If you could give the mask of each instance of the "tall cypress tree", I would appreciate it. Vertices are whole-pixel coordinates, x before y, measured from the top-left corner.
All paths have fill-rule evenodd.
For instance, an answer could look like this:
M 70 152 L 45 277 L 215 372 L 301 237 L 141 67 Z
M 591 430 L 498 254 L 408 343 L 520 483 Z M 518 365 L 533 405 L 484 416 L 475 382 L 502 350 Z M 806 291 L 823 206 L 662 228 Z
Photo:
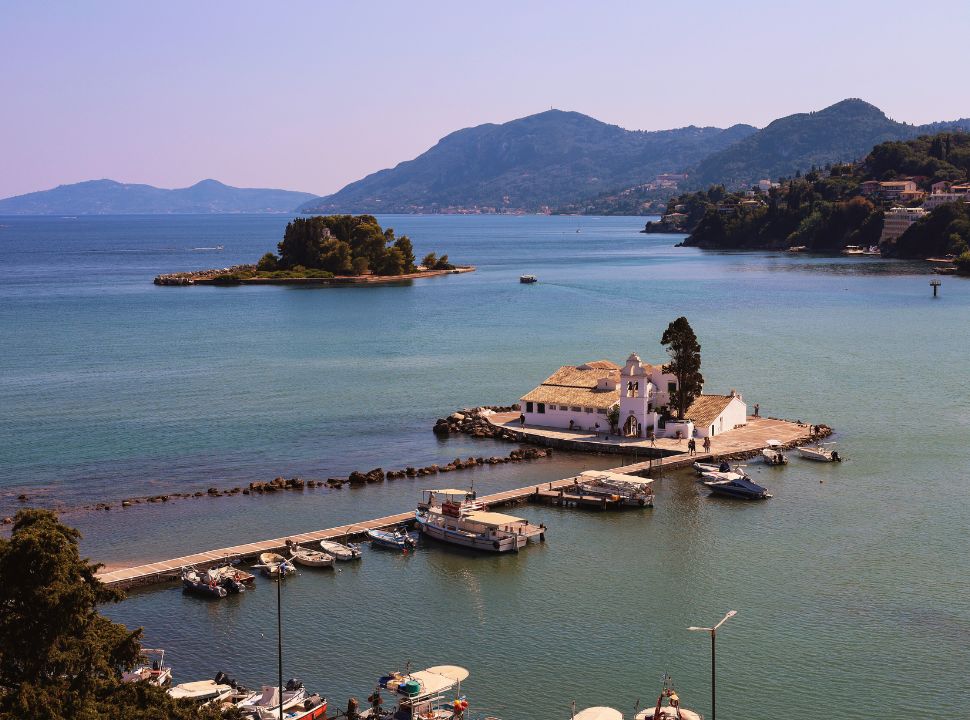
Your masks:
M 700 370 L 701 362 L 700 345 L 694 332 L 686 318 L 682 316 L 669 324 L 662 337 L 661 344 L 665 346 L 672 361 L 666 366 L 665 371 L 674 374 L 677 378 L 677 389 L 671 400 L 675 402 L 679 417 L 684 418 L 687 409 L 696 397 L 701 394 L 704 380 Z

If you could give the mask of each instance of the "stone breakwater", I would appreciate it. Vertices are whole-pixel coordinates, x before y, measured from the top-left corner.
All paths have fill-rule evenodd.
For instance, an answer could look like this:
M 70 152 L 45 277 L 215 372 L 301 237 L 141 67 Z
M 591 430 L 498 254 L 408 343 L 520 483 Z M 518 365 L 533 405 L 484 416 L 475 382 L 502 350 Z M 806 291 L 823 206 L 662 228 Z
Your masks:
M 519 411 L 519 404 L 509 406 L 491 406 L 460 410 L 453 413 L 446 418 L 439 418 L 433 428 L 433 432 L 440 437 L 446 437 L 452 434 L 466 434 L 479 439 L 493 439 L 511 442 L 525 442 L 524 435 L 508 428 L 498 426 L 493 424 L 488 420 L 486 412 L 493 413 Z

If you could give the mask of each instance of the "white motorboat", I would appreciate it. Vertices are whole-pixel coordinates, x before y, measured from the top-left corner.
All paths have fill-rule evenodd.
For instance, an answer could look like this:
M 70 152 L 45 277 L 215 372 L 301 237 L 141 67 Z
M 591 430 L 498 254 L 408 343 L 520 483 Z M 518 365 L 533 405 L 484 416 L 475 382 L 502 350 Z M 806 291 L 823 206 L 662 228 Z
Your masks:
M 332 567 L 334 563 L 334 556 L 324 552 L 305 548 L 295 545 L 290 546 L 291 559 L 294 563 L 310 567 Z
M 805 446 L 796 448 L 800 455 L 806 459 L 823 462 L 841 462 L 842 458 L 837 451 L 826 447 L 826 445 L 833 445 L 836 443 L 820 443 L 813 446 Z
M 463 490 L 440 489 L 425 491 L 415 514 L 416 522 L 419 530 L 430 537 L 453 544 L 490 552 L 516 552 L 527 544 L 529 539 L 538 536 L 540 541 L 544 540 L 545 527 L 541 525 L 532 525 L 525 519 L 501 513 L 487 511 L 484 505 L 474 499 L 473 494 Z
M 852 245 L 847 245 L 842 249 L 841 254 L 846 255 L 861 255 L 865 254 L 865 250 L 862 246 Z
M 168 695 L 174 699 L 186 699 L 195 701 L 201 705 L 211 704 L 218 704 L 231 697 L 236 690 L 230 685 L 218 683 L 214 680 L 194 681 L 173 686 L 167 690 Z
M 361 550 L 358 545 L 351 543 L 343 543 L 327 540 L 321 540 L 319 544 L 322 550 L 326 553 L 331 555 L 338 561 L 348 561 L 362 558 Z
M 161 649 L 154 649 L 142 648 L 141 655 L 144 663 L 137 666 L 130 671 L 123 673 L 122 682 L 137 682 L 144 681 L 152 685 L 163 687 L 171 683 L 172 679 L 172 669 L 164 664 L 165 651 Z
M 241 712 L 259 718 L 265 710 L 268 713 L 274 713 L 278 716 L 281 704 L 279 688 L 275 686 L 263 686 L 261 690 L 250 694 L 235 705 Z M 292 679 L 287 682 L 282 695 L 282 708 L 284 712 L 305 701 L 309 696 L 301 681 Z
M 720 471 L 720 464 L 694 462 L 692 466 L 699 476 L 705 473 Z
M 630 475 L 605 471 L 584 471 L 575 479 L 572 487 L 566 486 L 562 488 L 565 494 L 579 493 L 583 495 L 590 495 L 607 497 L 623 505 L 639 507 L 653 507 L 654 501 L 654 494 L 652 488 L 653 480 Z
M 525 284 L 533 284 L 538 282 L 537 276 L 529 274 L 531 275 L 524 275 L 520 276 L 520 283 Z
M 768 440 L 765 447 L 761 452 L 766 464 L 774 466 L 784 465 L 788 463 L 788 459 L 783 453 L 781 443 L 777 440 Z
M 465 717 L 469 702 L 461 694 L 461 683 L 470 675 L 467 669 L 458 666 L 442 665 L 415 672 L 393 672 L 378 679 L 378 689 L 367 699 L 371 706 L 358 715 L 365 720 L 460 720 Z M 384 710 L 381 689 L 391 692 L 397 699 L 396 708 Z M 444 693 L 454 689 L 455 693 L 445 697 Z

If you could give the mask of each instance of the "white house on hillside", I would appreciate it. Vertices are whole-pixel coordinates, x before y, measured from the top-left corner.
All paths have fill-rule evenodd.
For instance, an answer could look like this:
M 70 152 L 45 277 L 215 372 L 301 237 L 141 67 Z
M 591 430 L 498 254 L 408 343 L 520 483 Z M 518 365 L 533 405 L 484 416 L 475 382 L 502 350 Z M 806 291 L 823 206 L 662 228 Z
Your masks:
M 657 437 L 704 437 L 721 433 L 746 423 L 747 408 L 741 396 L 733 391 L 730 395 L 701 395 L 691 404 L 683 420 L 670 420 L 664 411 L 677 387 L 677 377 L 664 371 L 663 366 L 644 364 L 635 352 L 628 358 L 623 368 L 607 360 L 594 361 L 577 366 L 563 366 L 536 388 L 521 398 L 521 405 L 526 424 L 557 428 L 610 432 L 609 413 L 614 406 L 619 406 L 619 429 L 623 436 L 646 438 L 652 432 Z

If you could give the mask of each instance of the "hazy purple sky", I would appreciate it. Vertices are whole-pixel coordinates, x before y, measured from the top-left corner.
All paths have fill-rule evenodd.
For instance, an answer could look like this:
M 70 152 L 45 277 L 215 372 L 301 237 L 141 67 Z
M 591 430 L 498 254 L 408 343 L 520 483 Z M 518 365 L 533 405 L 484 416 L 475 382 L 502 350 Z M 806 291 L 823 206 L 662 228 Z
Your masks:
M 970 4 L 961 0 L 929 8 L 912 2 L 825 1 L 791 2 L 484 2 L 187 2 L 45 2 L 0 0 L 0 197 L 98 177 L 180 188 L 210 176 L 233 185 L 292 188 L 325 195 L 368 173 L 416 156 L 452 130 L 487 122 L 501 122 L 554 107 L 582 112 L 629 129 L 662 129 L 687 125 L 765 124 L 778 116 L 821 108 L 846 97 L 860 97 L 879 106 L 892 118 L 916 123 L 970 116 L 970 101 L 965 74 L 970 22 Z

